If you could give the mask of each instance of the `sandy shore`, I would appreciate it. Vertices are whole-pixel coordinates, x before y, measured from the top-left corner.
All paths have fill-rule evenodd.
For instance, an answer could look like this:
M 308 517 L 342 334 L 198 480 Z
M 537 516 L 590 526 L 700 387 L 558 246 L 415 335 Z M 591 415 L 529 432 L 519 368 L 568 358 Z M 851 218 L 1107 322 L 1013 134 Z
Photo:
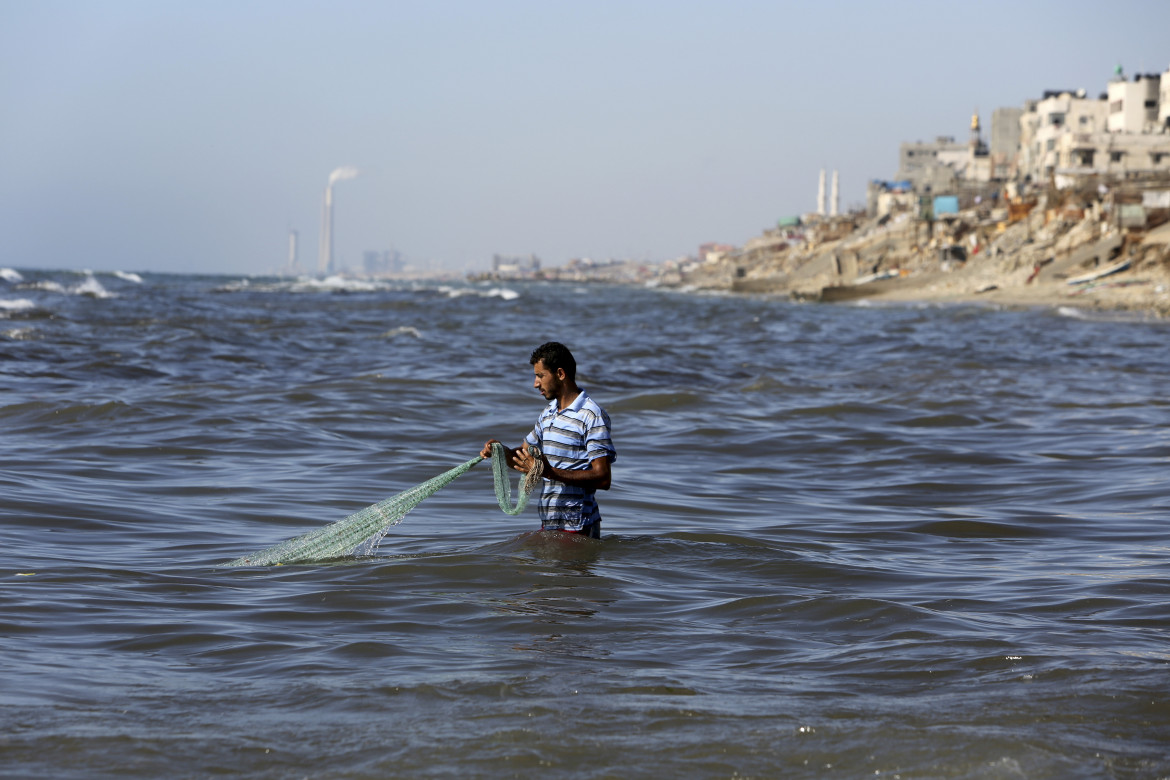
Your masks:
M 925 272 L 917 277 L 906 277 L 904 282 L 862 294 L 859 298 L 877 301 L 953 303 L 976 302 L 1008 307 L 1053 307 L 1072 306 L 1085 309 L 1139 311 L 1160 317 L 1170 317 L 1170 276 L 1164 266 L 1158 265 L 1130 272 L 1121 272 L 1094 282 L 1073 286 L 1062 280 L 1030 283 L 1007 274 L 977 267 L 949 272 Z

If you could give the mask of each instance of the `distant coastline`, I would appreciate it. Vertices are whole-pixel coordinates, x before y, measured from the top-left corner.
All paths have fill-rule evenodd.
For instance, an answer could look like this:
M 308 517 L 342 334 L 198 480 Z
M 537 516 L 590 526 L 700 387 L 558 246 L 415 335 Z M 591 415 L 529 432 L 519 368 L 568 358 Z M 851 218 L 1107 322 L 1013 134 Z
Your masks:
M 744 246 L 700 261 L 690 258 L 664 263 L 620 262 L 545 268 L 527 279 L 642 285 L 675 289 L 784 296 L 799 301 L 833 303 L 864 300 L 895 302 L 975 302 L 1012 307 L 1060 307 L 1138 311 L 1170 318 L 1170 178 L 1157 180 L 1076 191 L 1044 192 L 981 204 L 936 218 L 902 212 L 869 219 L 862 213 L 820 218 L 814 215 L 789 228 L 769 230 Z M 469 277 L 474 281 L 504 282 L 517 279 L 486 273 Z

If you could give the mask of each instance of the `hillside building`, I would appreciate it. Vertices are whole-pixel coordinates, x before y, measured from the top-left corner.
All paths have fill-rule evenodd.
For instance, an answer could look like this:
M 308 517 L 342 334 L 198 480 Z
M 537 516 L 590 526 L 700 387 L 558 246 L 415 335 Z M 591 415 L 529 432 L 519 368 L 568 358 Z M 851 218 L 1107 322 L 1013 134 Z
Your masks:
M 1027 105 L 1020 119 L 1020 146 L 1017 162 L 1018 178 L 1040 184 L 1051 182 L 1059 188 L 1072 186 L 1086 177 L 1125 179 L 1170 173 L 1170 73 L 1137 75 L 1130 81 L 1126 80 L 1120 67 L 1104 93 L 1097 99 L 1086 98 L 1084 91 L 1047 91 L 1041 100 Z

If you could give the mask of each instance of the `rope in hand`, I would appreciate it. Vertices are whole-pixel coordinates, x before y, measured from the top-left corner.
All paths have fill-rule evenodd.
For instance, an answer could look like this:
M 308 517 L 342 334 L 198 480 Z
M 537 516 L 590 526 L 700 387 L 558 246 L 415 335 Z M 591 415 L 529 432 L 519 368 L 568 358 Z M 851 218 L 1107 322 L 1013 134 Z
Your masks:
M 512 502 L 505 448 L 498 441 L 492 444 L 492 464 L 496 497 L 501 510 L 510 515 L 518 515 L 525 509 L 531 493 L 540 482 L 544 468 L 544 460 L 540 448 L 534 445 L 529 445 L 528 450 L 534 462 L 532 467 L 519 478 L 517 486 L 518 495 L 515 506 L 511 506 Z

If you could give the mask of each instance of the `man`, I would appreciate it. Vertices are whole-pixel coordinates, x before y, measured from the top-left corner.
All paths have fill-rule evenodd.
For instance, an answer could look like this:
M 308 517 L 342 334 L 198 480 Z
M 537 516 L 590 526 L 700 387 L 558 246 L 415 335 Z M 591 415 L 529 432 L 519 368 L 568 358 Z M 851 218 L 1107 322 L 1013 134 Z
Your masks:
M 538 445 L 542 453 L 544 479 L 539 505 L 539 512 L 543 529 L 553 529 L 599 539 L 601 518 L 595 497 L 595 490 L 608 490 L 611 482 L 611 464 L 617 457 L 610 436 L 610 421 L 607 414 L 575 381 L 576 362 L 568 348 L 558 342 L 548 342 L 535 349 L 529 358 L 534 370 L 534 387 L 550 402 L 540 415 L 536 425 L 518 449 L 505 448 L 508 464 L 518 471 L 527 472 L 535 465 L 534 454 L 528 447 Z M 492 439 L 485 444 L 481 456 L 491 458 Z

